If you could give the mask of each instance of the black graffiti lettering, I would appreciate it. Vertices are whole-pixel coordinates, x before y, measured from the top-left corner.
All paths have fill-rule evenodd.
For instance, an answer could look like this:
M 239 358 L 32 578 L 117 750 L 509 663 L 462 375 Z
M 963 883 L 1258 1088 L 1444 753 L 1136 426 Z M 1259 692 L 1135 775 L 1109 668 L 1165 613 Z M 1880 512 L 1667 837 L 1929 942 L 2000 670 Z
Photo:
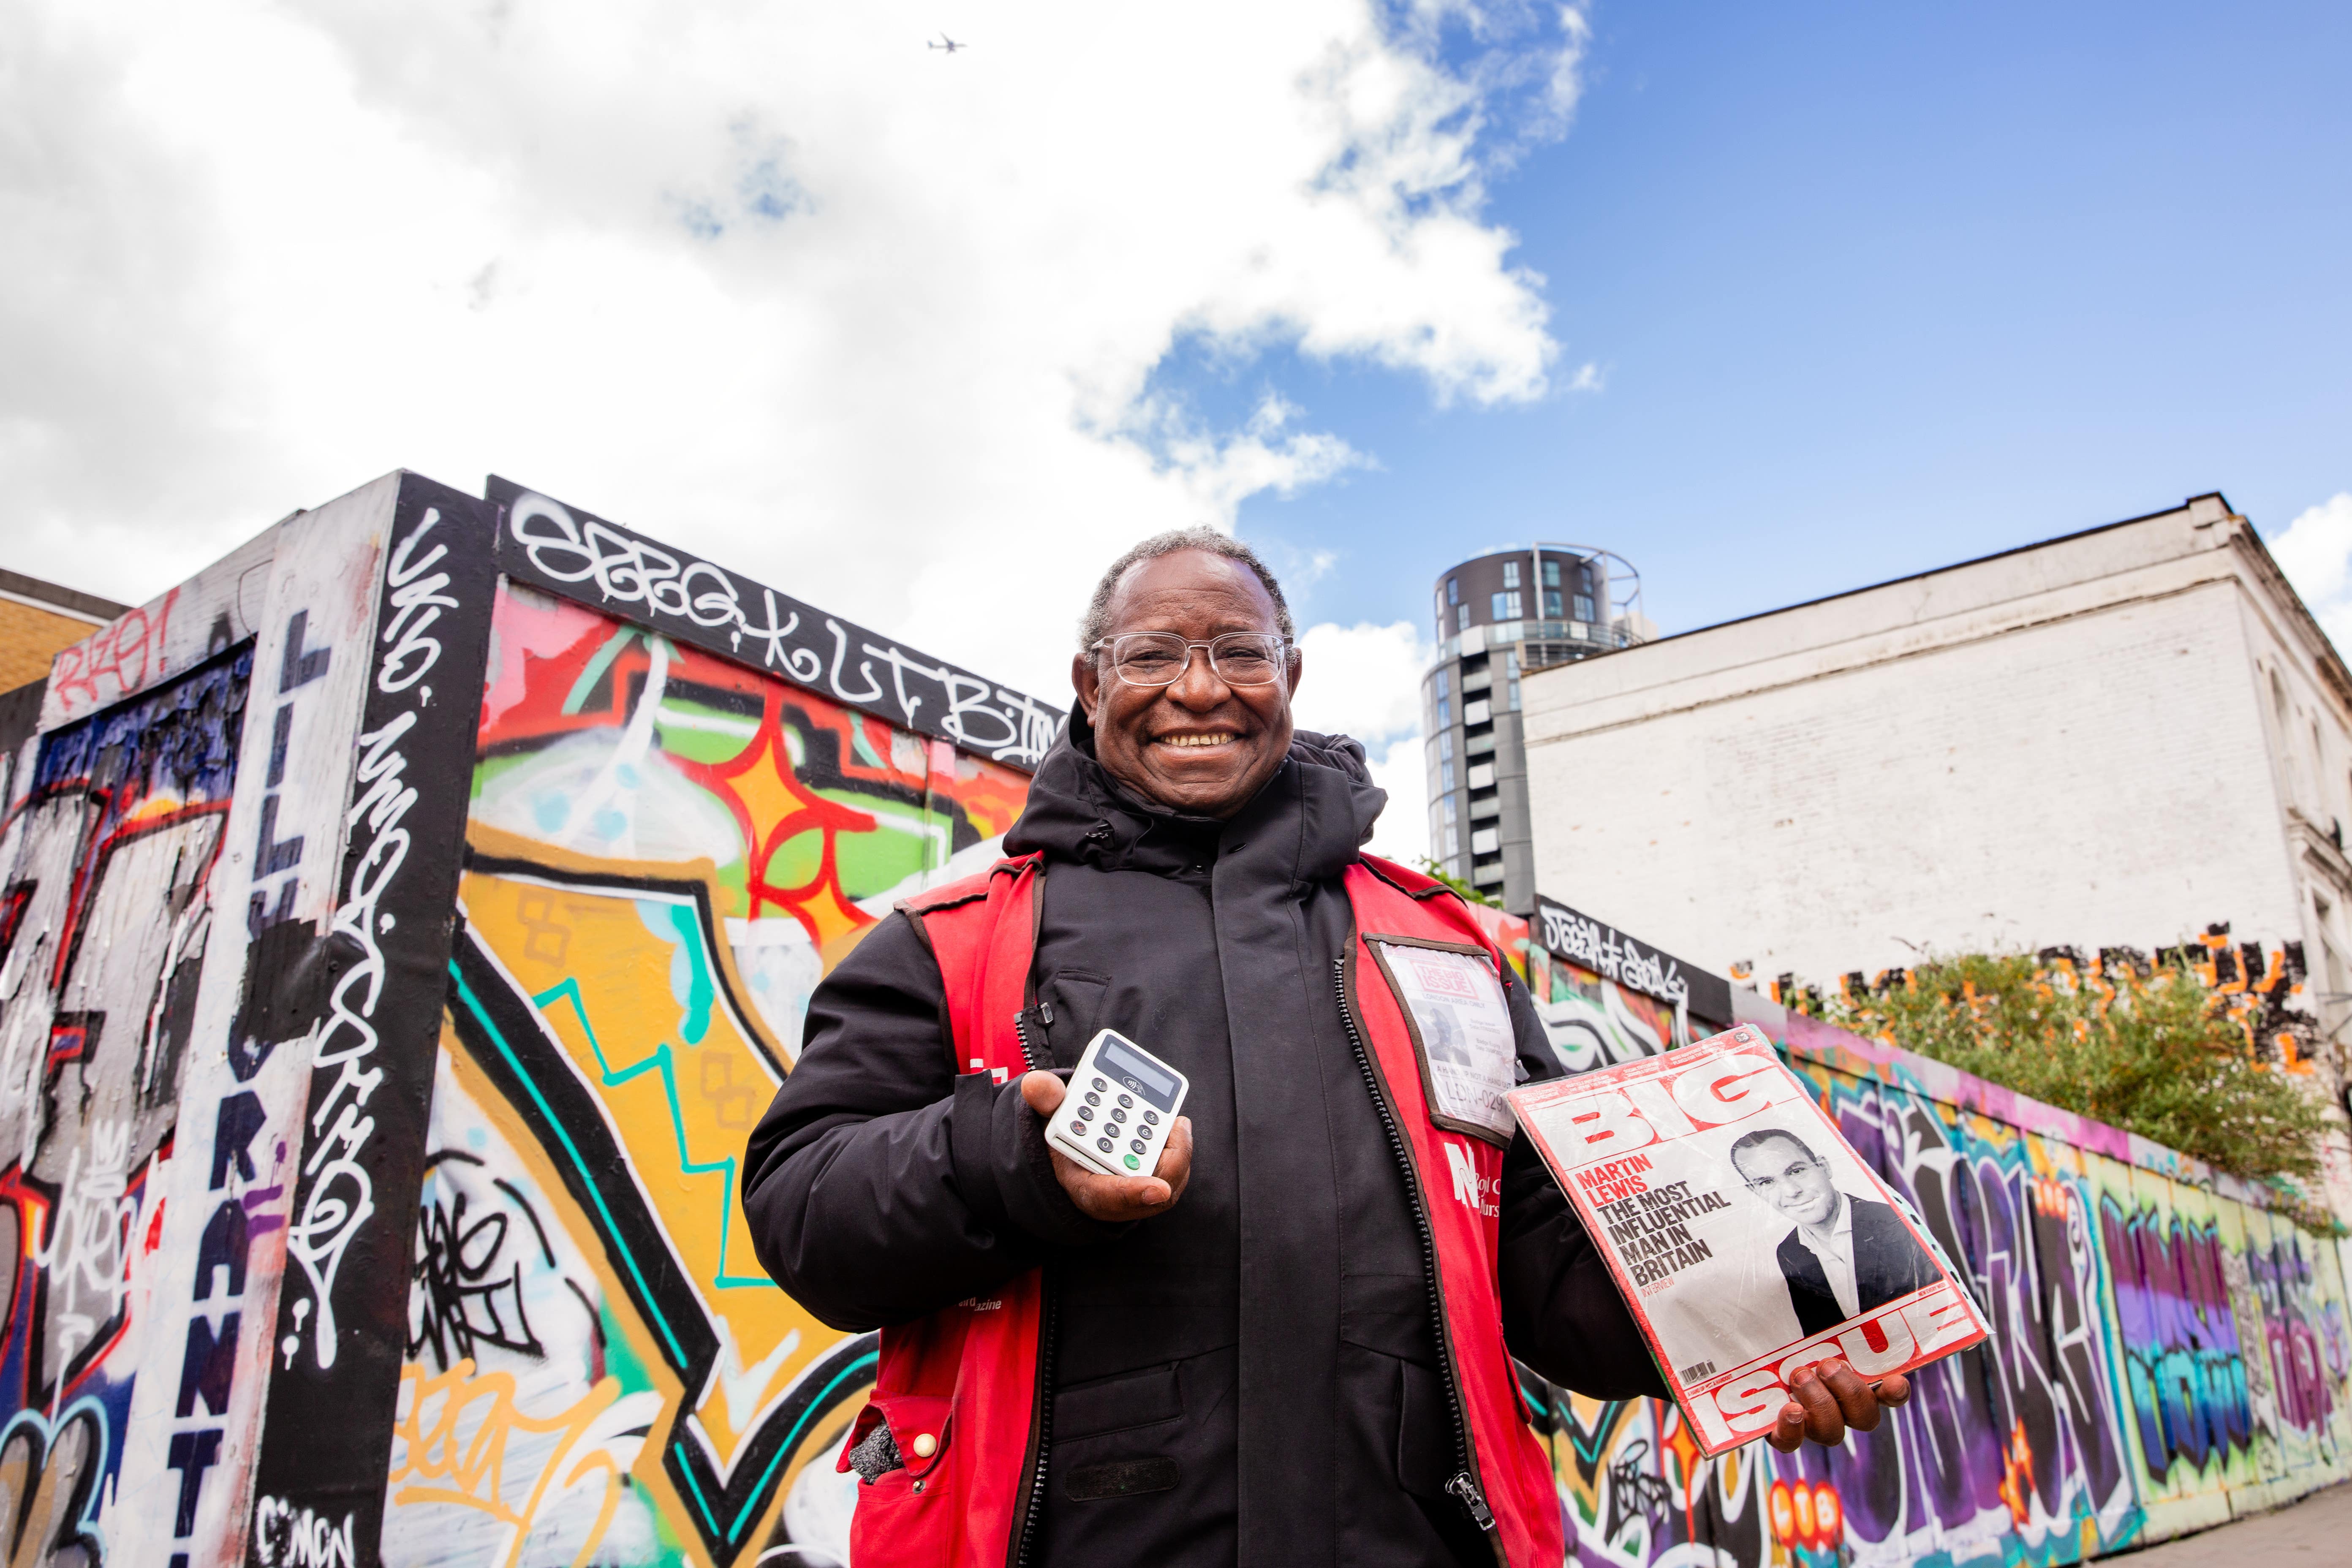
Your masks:
M 239 1081 L 250 1081 L 277 1044 L 309 1034 L 322 1013 L 331 975 L 329 951 L 319 940 L 315 922 L 282 921 L 262 928 L 247 949 L 238 1016 L 231 1031 L 229 1055 Z
M 278 691 L 282 695 L 322 677 L 330 667 L 332 647 L 325 646 L 313 649 L 305 649 L 308 612 L 303 610 L 292 613 L 288 624 Z
M 217 1416 L 225 1415 L 233 1378 L 240 1313 L 234 1311 L 225 1314 L 217 1335 L 203 1314 L 193 1315 L 188 1327 L 175 1414 L 184 1418 L 192 1415 L 195 1402 L 201 1397 L 208 1414 Z
M 270 755 L 266 779 L 266 787 L 275 790 L 284 784 L 293 714 L 293 704 L 288 701 L 278 708 L 274 719 Z
M 205 1472 L 217 1461 L 221 1447 L 222 1428 L 209 1428 L 173 1434 L 170 1439 L 167 1465 L 181 1473 L 173 1535 L 185 1538 L 194 1530 Z
M 221 1203 L 209 1221 L 202 1237 L 196 1262 L 194 1300 L 204 1301 L 211 1299 L 216 1269 L 226 1268 L 228 1276 L 223 1294 L 229 1299 L 241 1298 L 245 1289 L 249 1237 L 249 1221 L 240 1201 L 231 1198 Z
M 1608 1469 L 1611 1490 L 1608 1529 L 1604 1539 L 1612 1542 L 1619 1540 L 1619 1531 L 1637 1515 L 1647 1519 L 1654 1531 L 1663 1524 L 1672 1499 L 1664 1479 L 1651 1468 L 1650 1442 L 1645 1438 L 1635 1438 L 1625 1444 L 1622 1452 Z
M 301 858 L 303 837 L 298 834 L 280 842 L 275 837 L 278 796 L 272 795 L 264 797 L 261 808 L 257 849 L 256 878 L 273 876 L 293 868 Z
M 278 886 L 275 908 L 268 906 L 267 890 L 256 890 L 249 898 L 247 915 L 248 936 L 257 938 L 268 925 L 291 921 L 299 883 L 299 878 L 289 877 Z
M 540 1356 L 545 1352 L 524 1311 L 523 1260 L 506 1257 L 506 1246 L 514 1237 L 506 1213 L 468 1215 L 467 1194 L 459 1191 L 446 1204 L 425 1204 L 421 1210 L 415 1278 L 415 1321 L 406 1351 L 413 1359 L 428 1346 L 443 1369 L 474 1356 L 481 1344 Z M 541 1231 L 538 1248 L 551 1266 L 553 1258 Z M 522 1200 L 509 1185 L 499 1184 L 519 1206 Z M 537 1229 L 538 1222 L 525 1206 L 522 1215 Z
M 251 1142 L 266 1125 L 266 1113 L 257 1094 L 251 1090 L 242 1090 L 223 1100 L 216 1112 L 214 1152 L 208 1189 L 218 1190 L 226 1184 L 229 1164 L 233 1160 L 238 1177 L 245 1182 L 255 1181 L 257 1173 L 250 1153 Z

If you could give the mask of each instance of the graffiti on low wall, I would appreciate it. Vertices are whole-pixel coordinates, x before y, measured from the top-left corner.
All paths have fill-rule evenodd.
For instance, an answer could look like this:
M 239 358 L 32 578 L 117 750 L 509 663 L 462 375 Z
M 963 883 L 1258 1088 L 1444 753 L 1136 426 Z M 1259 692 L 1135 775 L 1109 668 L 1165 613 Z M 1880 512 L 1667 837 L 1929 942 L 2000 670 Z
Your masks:
M 10 763 L 0 850 L 0 1536 L 11 1563 L 814 1564 L 840 1557 L 856 1493 L 832 1457 L 873 1375 L 874 1340 L 829 1331 L 759 1275 L 735 1191 L 745 1135 L 796 1057 L 809 991 L 900 897 L 985 863 L 1023 804 L 1043 709 L 845 626 L 821 644 L 760 640 L 759 590 L 621 531 L 513 540 L 509 512 L 401 475 L 282 525 L 79 649 Z M 2352 1473 L 2352 1318 L 2337 1246 L 2297 1228 L 2272 1199 L 2173 1152 L 1722 988 L 1731 1009 L 1765 1022 L 1864 1155 L 1913 1205 L 1997 1326 L 1992 1341 L 1926 1371 L 1911 1407 L 1834 1450 L 1700 1458 L 1671 1405 L 1580 1399 L 1528 1380 L 1580 1563 L 1634 1566 L 2063 1563 L 2216 1521 Z M 1523 921 L 1484 911 L 1572 1069 L 1652 1054 L 1711 1028 L 1693 970 L 1596 925 L 1549 948 Z M 2300 981 L 2299 957 L 2209 936 L 2199 962 L 2240 993 L 2257 1050 Z
M 0 1473 L 23 1477 L 10 1487 L 38 1553 L 102 1550 L 100 1513 L 119 1470 L 134 1385 L 143 1368 L 169 1380 L 191 1363 L 190 1398 L 217 1397 L 209 1331 L 183 1356 L 131 1325 L 133 1297 L 151 1283 L 145 1258 L 163 1197 L 205 950 L 221 916 L 214 886 L 236 774 L 254 659 L 246 647 L 110 709 L 42 736 L 26 793 L 11 812 L 0 847 Z
M 1886 1046 L 1792 1016 L 1771 1028 L 1858 1150 L 1912 1204 L 1996 1325 L 1991 1340 L 1921 1373 L 1912 1405 L 1837 1449 L 1782 1457 L 1761 1446 L 1705 1462 L 1668 1404 L 1586 1400 L 1523 1374 L 1555 1462 L 1576 1562 L 1625 1568 L 1716 1564 L 2066 1563 L 2212 1522 L 2352 1474 L 2352 1348 L 2347 1348 L 2347 1298 L 2336 1248 L 2270 1211 L 2263 1195 L 2133 1136 L 2075 1118 Z M 1570 1070 L 1649 1055 L 1674 1041 L 1670 1010 L 1533 942 L 1526 924 L 1497 914 L 1486 922 L 1538 998 Z
M 873 1340 L 826 1329 L 760 1272 L 738 1199 L 738 1161 L 750 1131 L 793 1061 L 809 991 L 898 898 L 989 861 L 1025 796 L 1026 775 L 639 626 L 509 583 L 499 595 L 479 727 L 463 915 L 429 1138 L 383 1544 L 387 1563 L 742 1563 L 789 1542 L 803 1563 L 843 1552 L 853 1496 L 831 1453 L 872 1379 Z

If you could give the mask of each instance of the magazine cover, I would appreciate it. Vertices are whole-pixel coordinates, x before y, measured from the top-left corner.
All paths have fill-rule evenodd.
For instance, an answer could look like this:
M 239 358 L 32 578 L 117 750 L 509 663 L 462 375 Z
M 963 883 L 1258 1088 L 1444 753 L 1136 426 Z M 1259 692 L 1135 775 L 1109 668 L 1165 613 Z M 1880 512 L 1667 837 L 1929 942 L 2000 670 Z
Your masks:
M 1720 1454 L 1769 1433 L 1790 1398 L 1785 1380 L 1801 1367 L 1840 1356 L 1868 1380 L 1906 1371 L 1985 1340 L 1988 1325 L 1906 1206 L 1874 1175 L 1756 1027 L 1747 1024 L 1676 1051 L 1510 1091 L 1507 1100 L 1603 1253 L 1706 1456 Z

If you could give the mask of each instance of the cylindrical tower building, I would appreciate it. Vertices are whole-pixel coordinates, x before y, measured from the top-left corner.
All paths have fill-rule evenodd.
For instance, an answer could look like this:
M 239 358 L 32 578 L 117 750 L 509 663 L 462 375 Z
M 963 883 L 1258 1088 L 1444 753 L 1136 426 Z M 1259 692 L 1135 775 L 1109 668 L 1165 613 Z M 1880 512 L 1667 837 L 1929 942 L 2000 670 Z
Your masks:
M 1446 571 L 1434 584 L 1436 656 L 1423 683 L 1431 854 L 1448 872 L 1502 901 L 1513 913 L 1532 914 L 1536 892 L 1519 691 L 1520 677 L 1530 671 L 1653 639 L 1655 628 L 1641 612 L 1639 574 L 1620 556 L 1590 545 L 1542 543 L 1481 555 Z

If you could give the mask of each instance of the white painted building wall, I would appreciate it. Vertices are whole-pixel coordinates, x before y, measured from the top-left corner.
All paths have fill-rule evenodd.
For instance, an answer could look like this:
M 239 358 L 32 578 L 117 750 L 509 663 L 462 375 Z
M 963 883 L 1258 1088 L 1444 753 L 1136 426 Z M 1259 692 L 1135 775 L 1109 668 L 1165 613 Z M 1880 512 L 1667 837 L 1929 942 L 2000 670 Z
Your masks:
M 2222 921 L 2241 941 L 2303 941 L 2313 993 L 2352 991 L 2352 868 L 2335 838 L 2352 826 L 2352 678 L 2244 519 L 2214 494 L 2167 511 L 1894 583 L 1658 641 L 1528 677 L 1522 689 L 1538 883 L 1545 891 L 1721 972 L 1751 962 L 1759 982 L 1788 972 L 1825 985 L 1844 973 L 1905 966 L 1933 952 L 2170 944 Z M 2331 1027 L 2347 1010 L 2325 1001 L 2313 1009 Z

